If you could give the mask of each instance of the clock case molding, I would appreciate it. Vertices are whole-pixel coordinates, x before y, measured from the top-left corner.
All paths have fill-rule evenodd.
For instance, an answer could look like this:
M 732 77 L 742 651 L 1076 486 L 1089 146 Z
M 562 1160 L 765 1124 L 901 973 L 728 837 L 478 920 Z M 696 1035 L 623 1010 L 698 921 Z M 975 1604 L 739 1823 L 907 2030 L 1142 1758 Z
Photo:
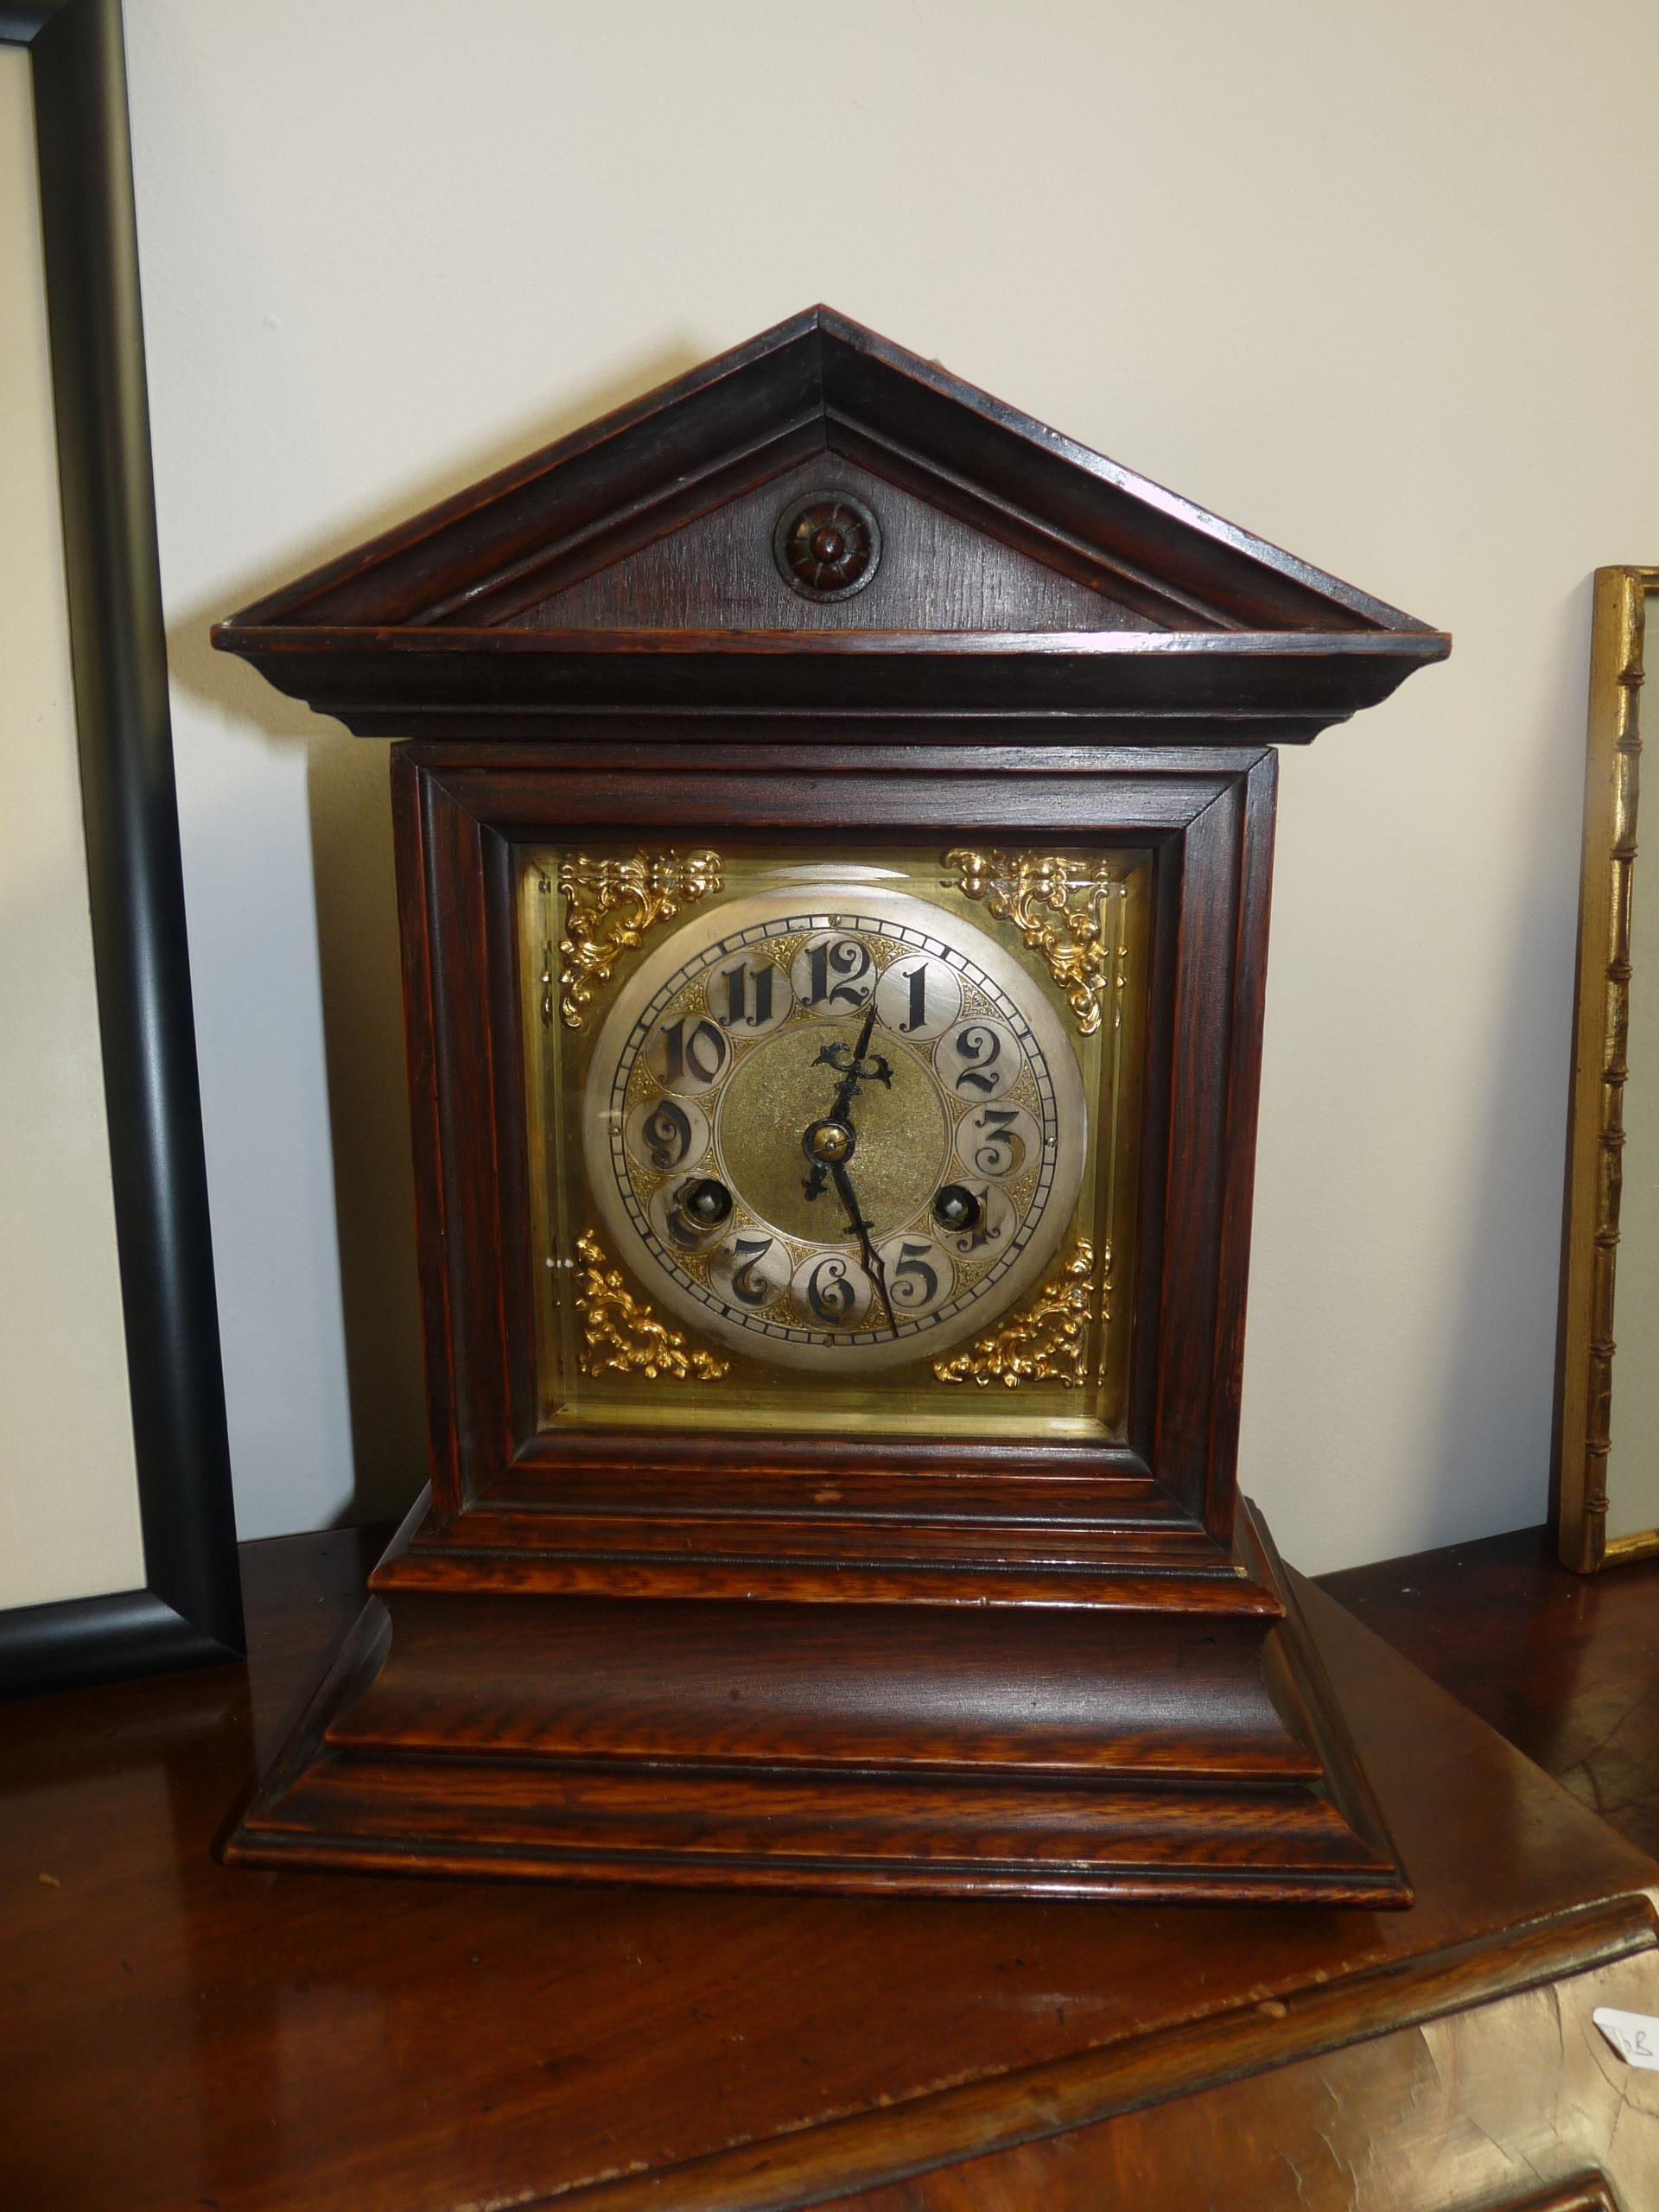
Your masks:
M 1236 1461 L 1276 759 L 1447 652 L 1446 637 L 1120 468 L 823 308 L 798 317 L 247 608 L 213 633 L 284 690 L 365 735 L 391 735 L 430 1421 L 431 1484 L 375 1573 L 359 1626 L 226 1848 L 245 1863 L 874 1890 L 1407 1903 L 1408 1888 L 1260 1520 L 1236 1492 Z M 512 885 L 516 851 L 553 842 L 622 851 L 722 841 L 1052 849 L 1131 845 L 1154 857 L 1152 943 L 1128 1437 L 1119 1445 L 698 1434 L 695 1384 L 665 1385 L 662 1427 L 556 1437 L 537 1429 Z M 866 589 L 812 601 L 787 583 L 773 540 L 792 504 L 827 491 L 880 518 L 880 560 Z

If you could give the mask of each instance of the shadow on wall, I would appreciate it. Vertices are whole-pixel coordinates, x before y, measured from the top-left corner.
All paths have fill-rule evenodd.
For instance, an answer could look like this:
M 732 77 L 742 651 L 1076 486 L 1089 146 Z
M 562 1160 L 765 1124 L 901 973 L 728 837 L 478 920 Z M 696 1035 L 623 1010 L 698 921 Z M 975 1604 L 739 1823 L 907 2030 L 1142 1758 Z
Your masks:
M 388 770 L 387 747 L 358 738 L 270 689 L 244 662 L 211 648 L 210 625 L 387 528 L 696 365 L 703 352 L 686 340 L 663 347 L 624 374 L 435 472 L 416 491 L 318 540 L 276 569 L 252 571 L 226 587 L 223 598 L 185 611 L 168 629 L 171 679 L 239 735 L 305 750 L 313 881 L 332 1151 L 335 1227 L 353 1450 L 353 1497 L 340 1520 L 353 1523 L 400 1517 L 426 1476 L 428 1463 Z
M 1535 709 L 1552 736 L 1530 753 L 1537 797 L 1527 810 L 1534 836 L 1503 939 L 1508 955 L 1500 1048 L 1489 1071 L 1487 1100 L 1475 1126 L 1486 1131 L 1467 1184 L 1462 1243 L 1469 1269 L 1442 1344 L 1439 1370 L 1422 1377 L 1430 1403 L 1440 1408 L 1433 1426 L 1440 1482 L 1467 1497 L 1461 1518 L 1476 1530 L 1493 1528 L 1505 1510 L 1506 1482 L 1516 1462 L 1537 1464 L 1553 1433 L 1559 1376 L 1560 1274 L 1538 1268 L 1535 1256 L 1558 1229 L 1564 1203 L 1576 959 L 1574 931 L 1558 923 L 1579 910 L 1580 847 L 1576 836 L 1558 834 L 1563 821 L 1575 824 L 1581 800 L 1592 584 L 1586 577 L 1550 606 L 1552 691 L 1539 697 Z M 1554 1049 L 1541 1058 L 1531 1045 L 1541 1001 L 1550 1009 Z M 1535 1517 L 1554 1517 L 1554 1476 L 1541 1470 Z M 1491 1313 L 1502 1305 L 1508 1316 L 1499 1343 L 1493 1344 Z M 1469 1495 L 1473 1479 L 1490 1484 L 1490 1496 Z

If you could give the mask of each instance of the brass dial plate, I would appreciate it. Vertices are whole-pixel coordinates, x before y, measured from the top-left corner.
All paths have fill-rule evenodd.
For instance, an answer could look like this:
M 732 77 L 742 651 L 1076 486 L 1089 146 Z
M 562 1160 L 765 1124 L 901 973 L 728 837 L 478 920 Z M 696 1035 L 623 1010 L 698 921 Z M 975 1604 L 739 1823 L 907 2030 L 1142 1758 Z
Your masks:
M 548 1435 L 632 1427 L 785 1434 L 943 1439 L 1109 1440 L 1125 1436 L 1132 1363 L 1154 856 L 1147 848 L 1034 844 L 986 852 L 970 882 L 951 840 L 784 841 L 663 839 L 527 845 L 520 850 L 516 899 L 537 1429 Z M 791 1366 L 768 1355 L 757 1332 L 724 1338 L 664 1290 L 665 1270 L 641 1257 L 611 1226 L 621 1202 L 609 1142 L 591 1155 L 584 1127 L 598 1103 L 598 1046 L 621 998 L 671 944 L 658 983 L 684 958 L 679 931 L 698 922 L 710 947 L 731 934 L 734 909 L 766 899 L 774 917 L 849 914 L 893 894 L 914 902 L 930 937 L 961 945 L 1025 1009 L 1044 1007 L 1079 1070 L 1085 1109 L 1080 1184 L 1070 1224 L 1022 1294 L 985 1297 L 983 1318 L 953 1343 L 918 1331 L 913 1357 L 892 1364 Z M 713 969 L 719 1012 L 731 987 L 743 991 L 726 1101 L 637 1077 L 626 1113 L 642 1122 L 664 1095 L 683 1110 L 693 1135 L 683 1158 L 672 1128 L 667 1162 L 639 1164 L 718 1181 L 715 1142 L 742 1156 L 760 1217 L 783 1238 L 745 1285 L 782 1292 L 794 1244 L 832 1246 L 862 1266 L 836 1192 L 804 1202 L 798 1185 L 814 1164 L 833 1165 L 834 1143 L 805 1159 L 797 1099 L 779 1103 L 760 1072 L 788 1077 L 791 1053 L 763 1058 L 751 1048 L 794 1028 L 810 1035 L 789 977 L 804 938 L 772 968 L 772 1004 L 762 1008 L 754 981 L 724 982 L 733 961 Z M 852 1186 L 877 1230 L 937 1169 L 929 1144 L 887 1149 L 861 1087 L 853 1103 Z M 876 942 L 887 1028 L 912 1020 L 903 940 Z M 939 1037 L 911 1033 L 898 1083 L 938 1098 L 928 1058 Z M 926 1027 L 996 1013 L 988 995 L 936 1004 L 931 983 L 924 991 Z M 823 1043 L 857 1046 L 853 1006 L 821 1023 Z M 1071 989 L 1074 946 L 1088 963 L 1086 1008 Z M 594 983 L 573 1023 L 564 1011 L 575 982 Z M 790 1126 L 774 1151 L 766 1123 L 786 1106 Z M 691 1249 L 685 1271 L 701 1283 L 709 1255 Z M 1086 1281 L 1070 1273 L 1074 1250 L 1093 1254 Z M 813 1080 L 827 1078 L 832 1103 L 837 1073 L 819 1062 Z M 1028 893 L 1004 913 L 1003 889 Z

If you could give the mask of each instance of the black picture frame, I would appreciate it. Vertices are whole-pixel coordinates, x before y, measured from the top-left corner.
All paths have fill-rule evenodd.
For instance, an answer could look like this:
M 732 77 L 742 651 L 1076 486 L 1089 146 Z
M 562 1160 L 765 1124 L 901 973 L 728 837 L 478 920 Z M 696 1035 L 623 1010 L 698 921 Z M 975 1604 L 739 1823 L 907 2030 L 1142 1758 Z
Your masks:
M 120 1281 L 131 1399 L 145 1580 L 143 1588 L 0 1612 L 0 1691 L 15 1695 L 235 1659 L 245 1651 L 192 1007 L 149 429 L 123 31 L 119 0 L 36 0 L 36 5 L 0 4 L 0 42 L 27 47 L 31 59 L 73 683 Z M 44 1468 L 8 1471 L 8 1478 L 51 1482 Z

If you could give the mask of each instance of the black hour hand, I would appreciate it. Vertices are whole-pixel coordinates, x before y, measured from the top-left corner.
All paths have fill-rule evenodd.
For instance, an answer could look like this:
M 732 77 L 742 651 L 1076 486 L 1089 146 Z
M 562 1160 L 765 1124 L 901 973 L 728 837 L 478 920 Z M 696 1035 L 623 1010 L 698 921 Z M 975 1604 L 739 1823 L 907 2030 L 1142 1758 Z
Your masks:
M 893 1070 L 890 1062 L 879 1053 L 865 1058 L 855 1052 L 854 1048 L 841 1040 L 823 1046 L 816 1056 L 814 1065 L 827 1065 L 841 1075 L 853 1078 L 855 1083 L 876 1082 L 891 1088 Z

